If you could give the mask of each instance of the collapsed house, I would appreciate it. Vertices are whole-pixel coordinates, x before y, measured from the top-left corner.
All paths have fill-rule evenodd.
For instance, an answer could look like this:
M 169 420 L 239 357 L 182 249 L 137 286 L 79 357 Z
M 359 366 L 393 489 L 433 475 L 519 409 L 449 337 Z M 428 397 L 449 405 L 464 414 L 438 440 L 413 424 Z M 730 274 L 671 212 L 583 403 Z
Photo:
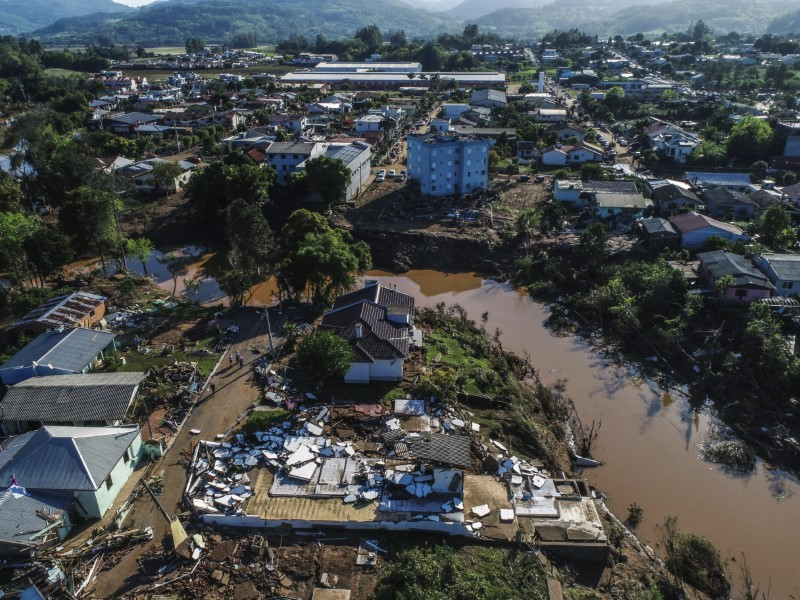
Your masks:
M 586 559 L 604 560 L 609 546 L 592 495 L 586 482 L 552 478 L 542 465 L 519 460 L 498 441 L 487 446 L 475 435 L 481 426 L 460 418 L 445 408 L 431 408 L 429 400 L 409 399 L 395 401 L 395 415 L 382 414 L 371 405 L 345 405 L 308 406 L 299 402 L 293 418 L 248 437 L 241 433 L 228 440 L 201 441 L 197 444 L 186 489 L 188 503 L 206 524 L 275 530 L 342 529 L 367 531 L 407 531 L 481 538 L 505 542 L 516 539 L 522 529 L 525 540 Z M 342 435 L 356 430 L 337 418 L 349 414 L 359 423 L 373 423 L 367 442 Z M 423 423 L 422 431 L 406 431 L 404 425 Z M 370 443 L 370 453 L 362 450 Z

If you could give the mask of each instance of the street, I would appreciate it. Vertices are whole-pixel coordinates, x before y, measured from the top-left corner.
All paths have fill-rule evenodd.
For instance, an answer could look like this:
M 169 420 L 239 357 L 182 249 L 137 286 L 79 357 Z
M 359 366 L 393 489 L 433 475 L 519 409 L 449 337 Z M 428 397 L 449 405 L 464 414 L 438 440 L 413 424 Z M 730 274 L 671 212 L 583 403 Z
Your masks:
M 239 328 L 239 332 L 229 351 L 235 355 L 238 350 L 245 358 L 245 367 L 229 366 L 227 354 L 211 381 L 217 388 L 212 396 L 210 384 L 196 405 L 166 455 L 152 469 L 153 474 L 164 470 L 163 491 L 158 500 L 168 513 L 174 516 L 181 512 L 180 504 L 187 478 L 183 459 L 190 454 L 197 439 L 213 439 L 217 433 L 224 433 L 239 416 L 258 400 L 260 389 L 255 383 L 252 365 L 269 346 L 266 321 L 263 317 L 263 309 L 242 308 L 232 322 Z M 138 558 L 152 549 L 158 544 L 169 543 L 169 525 L 151 497 L 144 493 L 137 501 L 131 514 L 126 521 L 125 528 L 153 527 L 154 539 L 148 543 L 133 549 L 113 568 L 99 575 L 95 592 L 98 597 L 115 597 L 128 593 L 149 582 L 138 573 Z M 273 311 L 271 315 L 273 344 L 278 348 L 283 340 L 281 322 Z M 190 434 L 192 429 L 201 430 L 199 435 Z

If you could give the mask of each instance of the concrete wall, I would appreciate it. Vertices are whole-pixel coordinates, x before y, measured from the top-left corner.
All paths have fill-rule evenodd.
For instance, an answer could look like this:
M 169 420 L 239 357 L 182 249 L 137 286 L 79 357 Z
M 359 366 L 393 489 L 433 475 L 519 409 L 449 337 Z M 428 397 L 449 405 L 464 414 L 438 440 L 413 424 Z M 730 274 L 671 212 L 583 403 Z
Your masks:
M 394 359 L 392 360 L 377 360 L 373 363 L 369 363 L 369 372 L 370 380 L 389 381 L 398 381 L 402 380 L 404 359 Z
M 419 181 L 422 195 L 435 196 L 458 195 L 470 193 L 479 188 L 486 189 L 488 182 L 488 151 L 492 144 L 491 140 L 473 139 L 444 138 L 446 141 L 425 142 L 418 138 L 411 136 L 408 140 L 408 161 L 409 179 Z
M 348 371 L 345 375 L 344 379 L 346 383 L 360 383 L 364 384 L 369 383 L 369 363 L 353 363 Z

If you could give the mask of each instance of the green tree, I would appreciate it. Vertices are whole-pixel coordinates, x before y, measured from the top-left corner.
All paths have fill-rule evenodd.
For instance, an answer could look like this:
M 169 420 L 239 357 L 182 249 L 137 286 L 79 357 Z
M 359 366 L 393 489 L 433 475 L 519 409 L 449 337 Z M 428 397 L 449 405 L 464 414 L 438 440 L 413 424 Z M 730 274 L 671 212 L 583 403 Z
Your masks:
M 133 258 L 137 260 L 141 263 L 145 277 L 148 277 L 148 272 L 147 263 L 155 248 L 153 243 L 148 239 L 143 237 L 141 238 L 130 238 L 125 241 L 126 253 Z
M 167 194 L 171 193 L 176 187 L 175 179 L 183 173 L 183 170 L 179 164 L 173 161 L 161 160 L 154 163 L 152 171 L 153 179 L 156 190 L 161 190 Z
M 417 60 L 422 64 L 423 70 L 428 72 L 433 71 L 441 71 L 443 62 L 442 57 L 436 45 L 433 42 L 429 41 L 422 46 L 417 55 Z
M 298 366 L 305 377 L 312 381 L 320 381 L 324 382 L 343 377 L 349 369 L 354 358 L 353 351 L 347 341 L 332 331 L 319 330 L 304 338 L 297 346 L 296 355 Z
M 15 212 L 20 211 L 23 194 L 18 182 L 10 175 L 3 171 L 0 171 L 0 211 L 6 211 Z
M 158 262 L 166 267 L 173 281 L 173 288 L 171 294 L 174 297 L 177 291 L 177 284 L 180 276 L 186 274 L 187 268 L 191 261 L 189 257 L 176 252 L 171 252 L 157 258 Z
M 766 121 L 748 115 L 733 126 L 727 141 L 727 149 L 729 157 L 744 162 L 751 163 L 766 157 L 771 147 L 773 137 L 772 130 Z
M 253 205 L 241 200 L 235 200 L 228 210 L 228 237 L 230 249 L 227 255 L 229 267 L 221 281 L 221 286 L 229 295 L 234 306 L 245 303 L 247 292 L 254 286 L 268 279 L 276 265 L 276 246 L 274 236 L 260 206 Z
M 367 52 L 371 54 L 376 52 L 381 46 L 383 42 L 383 37 L 379 28 L 375 25 L 371 25 L 358 30 L 354 37 L 362 41 L 367 48 Z
M 758 230 L 764 242 L 769 245 L 777 243 L 784 245 L 793 240 L 794 236 L 791 218 L 781 204 L 776 204 L 769 207 L 762 216 L 758 224 Z
M 714 141 L 704 140 L 693 149 L 689 157 L 690 164 L 715 166 L 720 165 L 724 162 L 726 155 L 726 148 Z
M 108 254 L 117 255 L 121 249 L 121 237 L 119 236 L 116 216 L 119 202 L 117 196 L 110 192 L 86 186 L 82 186 L 67 193 L 66 198 L 59 212 L 59 220 L 62 230 L 73 238 L 73 242 L 76 248 L 86 250 L 90 249 L 96 251 L 100 257 L 104 274 L 107 274 L 106 258 Z
M 205 43 L 202 39 L 193 37 L 187 39 L 185 45 L 185 49 L 187 54 L 196 54 L 203 51 L 205 47 Z
M 609 238 L 609 234 L 607 229 L 602 223 L 596 222 L 591 225 L 582 231 L 580 237 L 580 249 L 588 256 L 596 258 L 602 258 L 605 254 L 606 248 Z
M 214 162 L 205 168 L 194 173 L 185 186 L 185 191 L 207 225 L 214 226 L 222 220 L 225 212 L 235 199 L 241 199 L 250 204 L 260 205 L 267 201 L 269 192 L 276 176 L 271 168 L 260 168 L 241 153 L 234 150 L 224 156 L 222 160 Z
M 321 199 L 327 206 L 344 200 L 348 188 L 351 182 L 351 173 L 342 160 L 320 156 L 305 162 L 306 181 L 311 192 L 317 192 Z
M 596 162 L 588 162 L 581 165 L 581 179 L 586 180 L 606 180 L 610 178 L 608 174 L 601 164 Z
M 27 259 L 25 251 L 25 240 L 37 229 L 37 224 L 34 218 L 25 215 L 19 212 L 1 212 L 0 217 L 0 256 L 4 266 L 10 270 L 18 284 L 22 284 L 26 277 L 27 267 Z
M 24 244 L 26 254 L 31 265 L 38 276 L 43 287 L 47 279 L 56 275 L 72 259 L 74 255 L 70 241 L 56 225 L 49 224 L 37 227 L 26 239 Z

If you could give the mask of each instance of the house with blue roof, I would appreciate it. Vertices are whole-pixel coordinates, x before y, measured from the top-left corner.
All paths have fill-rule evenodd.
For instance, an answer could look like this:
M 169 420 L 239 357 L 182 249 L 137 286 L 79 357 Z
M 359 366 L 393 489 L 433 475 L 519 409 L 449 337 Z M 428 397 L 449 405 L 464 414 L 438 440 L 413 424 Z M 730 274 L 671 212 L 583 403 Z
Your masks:
M 6 385 L 12 385 L 33 377 L 86 373 L 102 362 L 105 353 L 116 350 L 114 333 L 82 328 L 71 328 L 42 333 L 18 352 L 10 359 L 0 366 L 0 382 Z
M 46 497 L 56 502 L 67 502 L 79 517 L 94 519 L 102 517 L 109 508 L 139 463 L 143 454 L 141 434 L 138 425 L 115 427 L 92 427 L 48 426 L 8 439 L 0 450 L 0 499 L 5 492 Z M 7 521 L 0 502 L 0 523 Z

